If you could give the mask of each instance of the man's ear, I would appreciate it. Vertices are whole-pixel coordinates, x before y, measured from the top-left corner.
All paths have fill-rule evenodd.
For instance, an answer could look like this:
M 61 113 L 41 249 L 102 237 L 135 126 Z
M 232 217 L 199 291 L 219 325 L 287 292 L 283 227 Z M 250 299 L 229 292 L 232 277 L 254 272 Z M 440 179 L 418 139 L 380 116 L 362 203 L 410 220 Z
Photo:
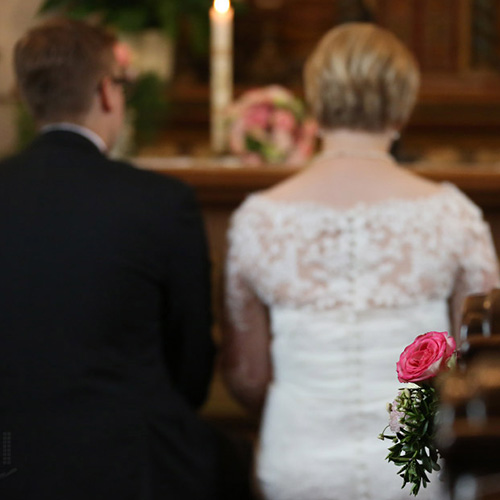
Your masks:
M 111 99 L 112 85 L 113 85 L 109 77 L 104 77 L 101 81 L 98 88 L 99 101 L 101 107 L 104 112 L 110 112 L 112 109 L 112 97 Z

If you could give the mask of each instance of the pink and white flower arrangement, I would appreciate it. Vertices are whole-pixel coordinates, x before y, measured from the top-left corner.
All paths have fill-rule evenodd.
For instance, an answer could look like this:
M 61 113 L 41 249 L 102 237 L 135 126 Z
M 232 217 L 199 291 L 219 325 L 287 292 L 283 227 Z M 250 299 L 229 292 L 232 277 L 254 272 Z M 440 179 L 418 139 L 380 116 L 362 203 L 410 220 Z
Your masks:
M 380 436 L 382 440 L 389 439 L 393 442 L 386 459 L 399 467 L 398 475 L 403 478 L 403 488 L 407 483 L 411 484 L 411 494 L 417 495 L 421 485 L 425 488 L 429 480 L 428 474 L 440 469 L 438 462 L 440 454 L 435 444 L 435 421 L 439 405 L 438 396 L 432 381 L 439 375 L 447 371 L 454 366 L 456 358 L 456 341 L 446 332 L 437 332 L 433 331 L 418 336 L 402 353 L 396 365 L 398 380 L 403 383 L 408 383 L 407 387 L 401 389 L 393 402 L 388 404 L 389 423 Z M 394 433 L 390 435 L 383 434 L 388 427 Z
M 234 154 L 242 158 L 245 164 L 252 165 L 260 165 L 268 163 L 295 165 L 301 165 L 307 161 L 315 151 L 318 126 L 314 120 L 307 117 L 303 103 L 288 90 L 278 85 L 269 86 L 248 91 L 232 104 L 227 112 L 227 118 L 229 150 Z

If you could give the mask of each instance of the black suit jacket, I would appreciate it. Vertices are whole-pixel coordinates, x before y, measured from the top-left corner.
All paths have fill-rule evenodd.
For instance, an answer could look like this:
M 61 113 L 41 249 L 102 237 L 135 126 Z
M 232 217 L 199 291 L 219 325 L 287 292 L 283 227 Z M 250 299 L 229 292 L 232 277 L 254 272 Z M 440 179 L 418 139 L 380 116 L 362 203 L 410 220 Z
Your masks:
M 55 131 L 40 135 L 26 151 L 0 163 L 0 452 L 0 498 L 7 500 L 84 500 L 216 499 L 216 441 L 212 433 L 196 416 L 194 410 L 204 401 L 212 370 L 213 348 L 211 337 L 209 266 L 202 220 L 191 190 L 181 182 L 108 159 L 86 138 L 71 132 Z

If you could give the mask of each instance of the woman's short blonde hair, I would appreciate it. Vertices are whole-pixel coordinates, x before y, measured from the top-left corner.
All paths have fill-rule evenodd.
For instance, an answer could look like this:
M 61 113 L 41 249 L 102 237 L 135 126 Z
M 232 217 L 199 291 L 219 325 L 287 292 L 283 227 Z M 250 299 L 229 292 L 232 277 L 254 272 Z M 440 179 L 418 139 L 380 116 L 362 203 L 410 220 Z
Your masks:
M 311 111 L 321 126 L 326 129 L 340 128 L 359 129 L 367 131 L 381 131 L 389 129 L 400 129 L 407 121 L 416 101 L 420 80 L 418 65 L 413 55 L 391 32 L 369 23 L 346 23 L 331 30 L 321 39 L 316 48 L 307 60 L 304 73 L 305 95 Z

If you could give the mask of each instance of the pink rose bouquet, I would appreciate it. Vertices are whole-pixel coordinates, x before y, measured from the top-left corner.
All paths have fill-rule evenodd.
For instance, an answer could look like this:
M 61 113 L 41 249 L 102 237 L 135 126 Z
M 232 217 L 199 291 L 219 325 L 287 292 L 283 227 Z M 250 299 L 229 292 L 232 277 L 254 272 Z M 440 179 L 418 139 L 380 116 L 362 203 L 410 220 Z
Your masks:
M 454 339 L 445 332 L 429 332 L 417 337 L 414 342 L 405 348 L 396 365 L 398 380 L 403 383 L 409 383 L 408 387 L 401 389 L 393 402 L 388 404 L 389 424 L 379 437 L 383 440 L 388 438 L 393 442 L 386 459 L 399 467 L 398 475 L 403 478 L 403 487 L 407 484 L 411 484 L 411 494 L 416 496 L 421 486 L 425 488 L 429 480 L 428 474 L 440 469 L 438 462 L 440 454 L 435 445 L 435 421 L 439 403 L 435 387 L 433 385 L 434 378 L 453 367 L 456 359 L 456 344 Z M 388 435 L 384 433 L 388 427 L 393 433 Z
M 267 163 L 276 163 L 294 165 L 301 165 L 311 157 L 315 150 L 316 142 L 317 126 L 315 121 L 307 117 L 303 103 L 285 88 L 277 85 L 272 85 L 246 92 L 230 106 L 227 112 L 227 119 L 229 146 L 231 152 L 241 157 L 244 162 L 249 165 L 259 165 Z

